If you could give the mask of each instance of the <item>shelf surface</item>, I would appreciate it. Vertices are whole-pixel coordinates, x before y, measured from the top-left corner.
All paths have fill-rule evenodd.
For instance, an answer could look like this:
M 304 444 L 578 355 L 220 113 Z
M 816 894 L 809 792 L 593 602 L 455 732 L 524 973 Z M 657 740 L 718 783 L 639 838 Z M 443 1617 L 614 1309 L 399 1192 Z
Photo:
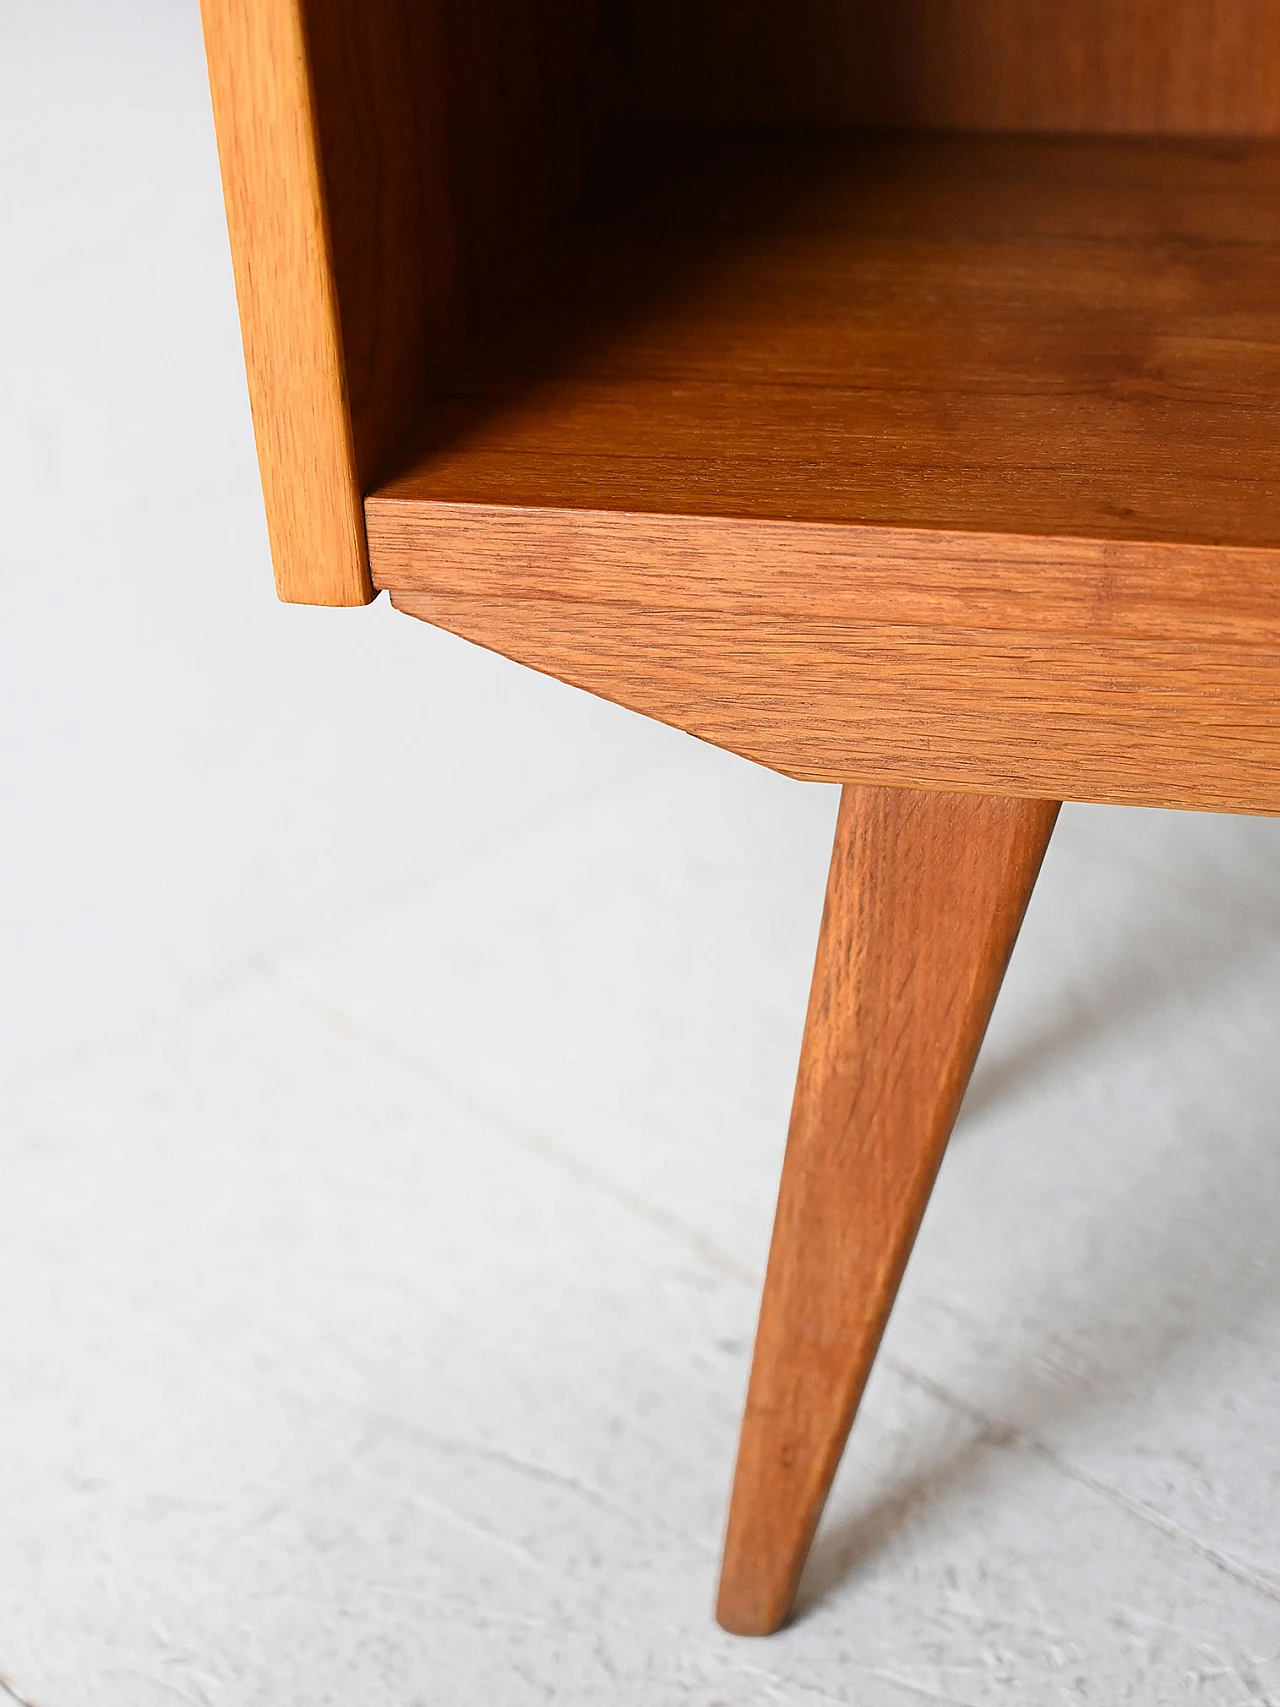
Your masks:
M 671 144 L 668 158 L 566 244 L 550 277 L 523 302 L 448 396 L 436 399 L 376 500 L 730 517 L 1068 537 L 1272 546 L 1280 537 L 1280 147 L 1275 142 L 884 136 L 749 133 Z

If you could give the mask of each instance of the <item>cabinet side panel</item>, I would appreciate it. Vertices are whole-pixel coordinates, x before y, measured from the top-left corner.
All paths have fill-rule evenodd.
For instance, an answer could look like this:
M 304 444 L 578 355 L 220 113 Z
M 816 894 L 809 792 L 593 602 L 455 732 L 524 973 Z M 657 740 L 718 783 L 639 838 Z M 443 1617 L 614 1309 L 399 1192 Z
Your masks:
M 601 0 L 307 0 L 305 14 L 332 257 L 359 484 L 366 493 L 419 414 L 426 395 L 466 357 L 467 344 L 520 292 L 522 278 L 548 238 L 581 197 L 616 101 L 620 77 Z
M 423 408 L 424 397 L 466 358 L 468 344 L 518 296 L 528 268 L 583 194 L 618 101 L 621 76 L 606 0 L 304 0 L 327 214 L 359 483 L 366 493 Z
M 325 604 L 357 604 L 371 597 L 360 501 L 420 414 L 425 398 L 520 291 L 523 275 L 592 179 L 596 157 L 619 105 L 623 77 L 615 8 L 604 0 L 201 0 L 252 404 L 278 589 L 284 599 Z
M 250 394 L 277 590 L 286 601 L 331 605 L 360 605 L 372 598 L 327 225 L 305 33 L 298 0 L 201 0 L 205 41 Z
M 435 0 L 303 0 L 321 166 L 358 484 L 364 493 L 408 429 L 434 374 L 448 362 L 456 342 L 459 322 L 458 239 L 451 186 L 450 71 L 445 55 L 447 30 Z
M 786 0 L 631 0 L 630 22 L 638 103 L 653 120 L 830 123 L 951 130 L 1262 136 L 1280 134 L 1280 0 Z

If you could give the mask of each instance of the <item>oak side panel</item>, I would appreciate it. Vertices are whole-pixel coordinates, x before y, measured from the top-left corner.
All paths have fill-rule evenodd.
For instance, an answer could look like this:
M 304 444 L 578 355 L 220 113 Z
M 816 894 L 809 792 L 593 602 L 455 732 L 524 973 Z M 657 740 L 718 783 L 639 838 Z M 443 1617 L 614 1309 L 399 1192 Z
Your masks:
M 329 0 L 305 0 L 330 229 L 361 490 L 369 489 L 431 395 L 450 383 L 471 352 L 521 300 L 529 273 L 582 199 L 617 118 L 621 72 L 604 0 Z
M 368 570 L 357 461 L 346 397 L 342 340 L 325 207 L 312 83 L 300 0 L 201 0 L 205 42 L 250 395 L 277 590 L 284 600 L 331 605 L 363 605 L 373 596 Z
M 712 518 L 478 510 L 374 498 L 367 505 L 375 578 L 402 611 L 784 772 L 808 779 L 1219 810 L 1280 812 L 1280 553 L 1251 549 L 965 535 Z
M 638 106 L 654 120 L 827 123 L 951 130 L 1129 133 L 1200 135 L 1273 135 L 1280 129 L 1280 4 L 1275 0 L 786 0 L 632 0 L 630 16 Z
M 450 103 L 456 70 L 449 62 L 447 22 L 436 0 L 302 0 L 334 281 L 345 365 L 345 396 L 350 411 L 358 484 L 366 492 L 412 423 L 429 388 L 454 357 L 465 305 L 460 277 L 460 236 L 451 185 L 453 142 Z
M 467 349 L 520 297 L 525 273 L 584 193 L 621 98 L 620 50 L 604 0 L 268 0 L 203 0 L 205 35 L 256 435 L 278 588 L 284 599 L 327 604 L 361 603 L 371 597 L 360 503 L 436 388 L 465 361 Z
M 731 1500 L 717 1612 L 719 1623 L 738 1634 L 767 1635 L 784 1621 L 889 1314 L 1057 816 L 1057 803 L 847 787 L 842 796 Z

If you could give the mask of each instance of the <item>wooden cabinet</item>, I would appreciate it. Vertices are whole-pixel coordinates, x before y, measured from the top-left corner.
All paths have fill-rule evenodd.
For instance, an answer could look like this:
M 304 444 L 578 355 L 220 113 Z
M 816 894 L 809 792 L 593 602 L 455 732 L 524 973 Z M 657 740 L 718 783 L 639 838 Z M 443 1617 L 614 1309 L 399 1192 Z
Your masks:
M 399 609 L 793 775 L 848 783 L 744 1442 L 721 1613 L 731 1628 L 774 1628 L 785 1610 L 1060 799 L 1280 811 L 1280 0 L 204 0 L 205 33 L 277 588 L 285 600 L 358 605 L 385 589 Z M 815 1369 L 845 1367 L 844 1398 L 825 1422 L 795 1408 Z M 790 1282 L 803 1222 L 821 1259 Z M 850 1329 L 840 1287 L 875 1295 Z M 839 1224 L 801 1186 L 816 1167 Z M 772 1501 L 788 1519 L 751 1528 Z M 859 1215 L 855 1266 L 840 1265 Z

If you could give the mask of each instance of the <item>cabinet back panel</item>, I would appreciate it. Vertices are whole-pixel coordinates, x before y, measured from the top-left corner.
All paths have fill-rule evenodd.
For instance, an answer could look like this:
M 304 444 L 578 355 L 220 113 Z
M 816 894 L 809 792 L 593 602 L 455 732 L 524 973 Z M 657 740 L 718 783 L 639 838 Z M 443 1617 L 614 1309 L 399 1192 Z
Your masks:
M 629 20 L 637 105 L 647 119 L 687 122 L 812 123 L 959 130 L 1208 135 L 1280 135 L 1280 0 L 632 0 Z

